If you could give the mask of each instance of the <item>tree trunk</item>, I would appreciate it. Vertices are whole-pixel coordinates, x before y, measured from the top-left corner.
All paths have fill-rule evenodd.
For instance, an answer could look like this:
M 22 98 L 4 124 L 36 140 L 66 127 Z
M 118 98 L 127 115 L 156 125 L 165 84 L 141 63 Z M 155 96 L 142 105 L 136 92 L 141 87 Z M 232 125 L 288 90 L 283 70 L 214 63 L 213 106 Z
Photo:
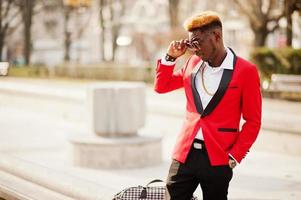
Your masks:
M 114 0 L 110 0 L 107 2 L 109 2 L 110 18 L 110 22 L 111 22 L 110 26 L 111 32 L 111 44 L 112 52 L 111 50 L 112 55 L 109 61 L 114 61 L 115 57 L 115 53 L 114 46 L 116 42 L 115 37 L 116 33 L 116 29 L 117 23 L 116 25 L 114 19 L 115 21 L 114 14 L 115 16 L 113 5 Z
M 265 43 L 268 33 L 267 31 L 254 31 L 255 36 L 254 43 L 254 47 L 260 47 L 265 46 Z
M 112 30 L 112 61 L 115 61 L 116 54 L 116 50 L 118 46 L 117 45 L 116 41 L 118 37 L 119 33 L 119 30 L 115 27 L 113 27 Z
M 2 53 L 4 45 L 4 36 L 2 26 L 2 0 L 0 0 L 0 63 L 2 60 Z
M 103 14 L 104 6 L 104 0 L 100 0 L 100 9 L 99 13 L 100 21 L 101 32 L 100 37 L 100 47 L 101 61 L 104 61 L 105 59 L 105 52 L 104 54 L 105 48 L 105 33 L 104 18 Z
M 0 30 L 2 30 L 2 0 L 0 0 Z
M 286 39 L 286 45 L 288 46 L 292 46 L 293 33 L 292 26 L 293 28 L 292 23 L 292 16 L 290 15 L 287 16 L 287 21 L 286 34 L 287 38 Z
M 33 11 L 35 0 L 24 0 L 23 16 L 24 24 L 24 50 L 25 64 L 28 65 L 30 64 L 31 46 L 31 29 L 32 21 Z
M 64 41 L 64 61 L 66 62 L 70 61 L 70 54 L 71 38 L 71 34 L 69 30 L 68 31 L 68 26 L 70 15 L 70 9 L 67 5 L 64 11 L 64 38 L 65 36 Z
M 286 45 L 288 46 L 292 46 L 293 31 L 292 28 L 293 27 L 292 24 L 292 15 L 294 10 L 293 8 L 293 4 L 296 3 L 292 0 L 285 0 L 285 14 L 287 23 L 286 30 Z
M 5 43 L 5 40 L 8 28 L 8 23 L 6 23 L 3 27 L 2 22 L 0 19 L 0 61 L 3 61 L 3 51 Z M 1 15 L 1 10 L 0 13 Z
M 116 53 L 116 49 L 117 51 L 118 46 L 116 42 L 120 32 L 121 26 L 122 28 L 122 24 L 120 21 L 121 17 L 125 14 L 125 4 L 123 0 L 119 0 L 118 2 L 121 8 L 119 12 L 117 13 L 115 12 L 113 3 L 114 1 L 116 4 L 116 0 L 110 0 L 110 4 L 111 20 L 110 18 L 111 22 L 112 26 L 111 25 L 112 43 L 112 56 L 111 61 L 115 61 Z
M 266 39 L 269 33 L 269 31 L 267 25 L 268 21 L 263 19 L 261 22 L 260 26 L 257 25 L 251 22 L 250 24 L 253 34 L 254 32 L 254 37 L 253 46 L 256 47 L 260 47 L 265 46 Z
M 169 0 L 169 13 L 170 23 L 170 27 L 173 29 L 177 27 L 179 22 L 178 21 L 178 16 L 179 0 Z
M 4 60 L 2 60 L 3 58 L 2 57 L 4 45 L 4 42 L 5 36 L 2 32 L 1 30 L 0 35 L 0 62 Z

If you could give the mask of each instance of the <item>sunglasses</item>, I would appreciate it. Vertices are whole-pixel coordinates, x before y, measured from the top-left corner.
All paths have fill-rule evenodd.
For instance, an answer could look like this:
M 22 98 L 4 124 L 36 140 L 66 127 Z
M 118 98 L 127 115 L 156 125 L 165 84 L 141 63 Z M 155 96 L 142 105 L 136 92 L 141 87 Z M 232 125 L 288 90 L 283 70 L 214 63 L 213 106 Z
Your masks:
M 200 43 L 197 41 L 191 41 L 187 40 L 186 42 L 185 40 L 185 44 L 188 49 L 199 49 L 200 47 Z
M 187 48 L 194 50 L 196 49 L 200 49 L 200 48 L 204 42 L 206 42 L 208 38 L 208 35 L 206 35 L 206 37 L 202 39 L 193 38 L 195 39 L 193 40 L 186 39 L 184 42 Z M 207 34 L 209 34 L 208 32 Z

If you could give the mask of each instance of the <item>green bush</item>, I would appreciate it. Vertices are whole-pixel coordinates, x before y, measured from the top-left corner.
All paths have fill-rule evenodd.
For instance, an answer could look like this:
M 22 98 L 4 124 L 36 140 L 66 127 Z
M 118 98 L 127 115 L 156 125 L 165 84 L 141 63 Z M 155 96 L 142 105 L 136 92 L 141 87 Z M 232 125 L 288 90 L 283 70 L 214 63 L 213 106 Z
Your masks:
M 90 65 L 80 64 L 64 63 L 54 67 L 52 75 L 58 77 L 68 77 L 75 78 L 94 79 L 103 80 L 126 81 L 136 81 L 153 82 L 153 77 L 155 76 L 153 71 L 155 67 L 147 67 L 146 65 L 140 66 L 133 66 L 128 64 L 112 63 L 102 63 Z
M 10 66 L 8 72 L 8 76 L 21 77 L 48 77 L 49 73 L 47 67 L 43 66 Z
M 251 54 L 251 60 L 255 63 L 256 63 L 259 68 L 262 78 L 265 79 L 270 80 L 272 74 L 301 74 L 301 49 L 285 48 L 281 48 L 273 49 L 264 47 L 262 48 L 256 48 Z

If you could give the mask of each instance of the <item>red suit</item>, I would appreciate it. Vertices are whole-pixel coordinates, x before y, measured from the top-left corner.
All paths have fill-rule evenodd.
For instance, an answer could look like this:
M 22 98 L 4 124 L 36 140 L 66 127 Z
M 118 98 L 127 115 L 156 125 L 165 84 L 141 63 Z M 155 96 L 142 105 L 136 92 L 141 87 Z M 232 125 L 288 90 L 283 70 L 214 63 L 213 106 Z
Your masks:
M 262 102 L 260 90 L 260 82 L 256 66 L 241 58 L 236 56 L 233 51 L 234 57 L 233 70 L 224 69 L 223 74 L 218 89 L 205 109 L 203 109 L 201 101 L 195 85 L 195 78 L 198 71 L 197 63 L 201 61 L 200 57 L 194 55 L 189 58 L 182 68 L 174 72 L 174 66 L 164 66 L 159 59 L 157 64 L 154 90 L 159 93 L 164 93 L 172 91 L 179 88 L 184 87 L 187 101 L 185 119 L 174 149 L 173 158 L 184 164 L 194 139 L 201 126 L 205 144 L 207 149 L 211 165 L 213 166 L 222 165 L 228 165 L 229 159 L 229 153 L 238 163 L 242 160 L 256 139 L 260 129 L 261 123 L 261 106 Z M 245 121 L 241 129 L 239 128 L 241 116 Z

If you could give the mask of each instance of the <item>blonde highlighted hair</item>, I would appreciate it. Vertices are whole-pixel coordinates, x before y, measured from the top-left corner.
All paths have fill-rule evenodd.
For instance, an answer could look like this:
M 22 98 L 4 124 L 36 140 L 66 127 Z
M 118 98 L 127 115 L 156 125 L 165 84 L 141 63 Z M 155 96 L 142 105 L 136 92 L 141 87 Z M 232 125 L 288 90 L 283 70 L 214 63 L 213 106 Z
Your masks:
M 222 23 L 219 16 L 216 12 L 212 11 L 205 11 L 197 15 L 191 17 L 186 20 L 183 25 L 185 29 L 186 30 L 190 32 L 191 31 L 196 29 L 200 29 L 204 28 L 209 27 L 212 25 L 216 25 L 222 27 Z

